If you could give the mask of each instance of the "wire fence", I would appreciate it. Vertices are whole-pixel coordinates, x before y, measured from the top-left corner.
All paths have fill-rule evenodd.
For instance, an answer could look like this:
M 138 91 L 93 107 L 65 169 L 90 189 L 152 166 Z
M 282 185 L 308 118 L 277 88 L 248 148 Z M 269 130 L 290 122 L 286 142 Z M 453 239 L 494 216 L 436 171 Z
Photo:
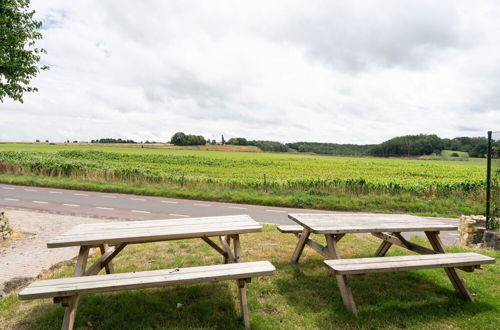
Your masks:
M 500 131 L 493 132 L 489 130 L 488 135 L 487 171 L 486 211 L 487 223 L 487 229 L 498 229 L 500 217 Z

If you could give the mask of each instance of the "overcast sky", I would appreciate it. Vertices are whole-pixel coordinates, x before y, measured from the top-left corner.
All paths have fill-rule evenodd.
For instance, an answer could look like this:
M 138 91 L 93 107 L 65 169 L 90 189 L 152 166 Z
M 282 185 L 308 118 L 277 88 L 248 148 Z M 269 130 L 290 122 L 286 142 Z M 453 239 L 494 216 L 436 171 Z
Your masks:
M 377 143 L 394 136 L 421 133 L 435 133 L 442 137 L 469 136 L 484 136 L 487 130 L 500 130 L 500 1 L 441 0 L 345 1 L 122 1 L 32 0 L 32 7 L 44 24 L 41 45 L 48 51 L 43 61 L 52 68 L 41 73 L 34 83 L 41 91 L 26 96 L 24 105 L 9 100 L 0 104 L 0 141 L 68 140 L 88 140 L 104 137 L 118 137 L 139 140 L 168 141 L 177 130 L 213 138 L 242 136 L 252 139 L 349 143 Z

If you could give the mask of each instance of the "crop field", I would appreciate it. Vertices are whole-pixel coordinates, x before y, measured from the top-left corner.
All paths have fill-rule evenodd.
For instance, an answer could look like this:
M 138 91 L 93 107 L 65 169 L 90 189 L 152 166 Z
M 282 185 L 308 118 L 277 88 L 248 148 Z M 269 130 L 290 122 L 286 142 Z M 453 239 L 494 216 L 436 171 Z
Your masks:
M 2 182 L 49 185 L 53 186 L 141 193 L 147 194 L 265 204 L 342 210 L 395 211 L 420 214 L 456 216 L 462 213 L 482 213 L 484 204 L 485 172 L 485 160 L 448 161 L 361 157 L 338 157 L 303 154 L 170 149 L 154 146 L 142 148 L 136 145 L 117 146 L 101 145 L 0 144 L 0 178 Z

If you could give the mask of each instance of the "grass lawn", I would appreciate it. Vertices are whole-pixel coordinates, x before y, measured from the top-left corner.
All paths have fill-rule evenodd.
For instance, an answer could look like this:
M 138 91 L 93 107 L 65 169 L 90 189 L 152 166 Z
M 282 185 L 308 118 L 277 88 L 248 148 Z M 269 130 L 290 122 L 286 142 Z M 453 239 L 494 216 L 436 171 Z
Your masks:
M 500 322 L 500 295 L 499 284 L 500 268 L 497 264 L 484 266 L 484 270 L 468 273 L 460 272 L 477 301 L 471 304 L 460 299 L 442 269 L 373 274 L 352 277 L 351 286 L 360 313 L 356 318 L 344 309 L 335 279 L 323 265 L 322 258 L 306 246 L 300 265 L 290 264 L 290 258 L 297 239 L 293 235 L 280 234 L 274 226 L 265 226 L 263 233 L 247 234 L 241 236 L 244 261 L 269 260 L 277 267 L 277 275 L 253 279 L 248 286 L 248 294 L 251 326 L 255 329 L 354 329 L 358 328 L 417 329 L 498 329 Z M 76 329 L 204 329 L 213 328 L 222 329 L 243 328 L 240 320 L 236 286 L 233 281 L 205 284 L 175 286 L 156 289 L 139 290 L 82 296 L 75 325 Z M 128 246 L 115 260 L 116 272 L 182 267 L 220 263 L 222 258 L 201 240 L 186 240 Z M 57 329 L 62 321 L 63 309 L 48 299 L 20 302 L 15 294 L 0 300 L 0 329 Z M 344 257 L 371 257 L 381 241 L 367 235 L 347 235 L 339 244 Z M 44 278 L 68 277 L 72 275 L 73 266 L 62 266 L 46 274 Z M 392 246 L 389 255 L 403 255 L 407 251 Z M 499 258 L 500 253 L 487 250 L 479 250 L 484 254 Z M 449 248 L 450 252 L 467 251 L 468 249 Z M 423 239 L 416 237 L 416 242 L 426 245 Z

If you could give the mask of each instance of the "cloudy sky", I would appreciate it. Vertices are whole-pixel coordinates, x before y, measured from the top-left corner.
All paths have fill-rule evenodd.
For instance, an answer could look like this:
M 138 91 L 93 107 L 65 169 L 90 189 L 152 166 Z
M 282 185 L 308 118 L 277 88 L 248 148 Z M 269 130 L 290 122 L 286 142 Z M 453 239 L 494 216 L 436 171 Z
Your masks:
M 41 73 L 34 83 L 41 91 L 25 96 L 25 104 L 6 101 L 0 104 L 0 141 L 31 141 L 38 139 L 57 141 L 116 137 L 146 140 L 166 141 L 177 131 L 200 134 L 210 138 L 242 136 L 252 139 L 270 139 L 288 142 L 300 140 L 345 143 L 376 143 L 397 135 L 431 133 L 444 137 L 485 135 L 486 130 L 500 130 L 500 1 L 463 0 L 301 1 L 102 1 L 32 0 L 32 7 L 43 22 L 44 39 L 39 43 L 49 52 L 43 59 L 52 69 Z

